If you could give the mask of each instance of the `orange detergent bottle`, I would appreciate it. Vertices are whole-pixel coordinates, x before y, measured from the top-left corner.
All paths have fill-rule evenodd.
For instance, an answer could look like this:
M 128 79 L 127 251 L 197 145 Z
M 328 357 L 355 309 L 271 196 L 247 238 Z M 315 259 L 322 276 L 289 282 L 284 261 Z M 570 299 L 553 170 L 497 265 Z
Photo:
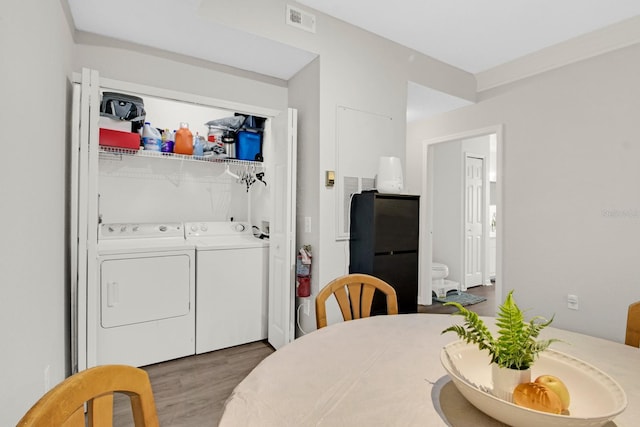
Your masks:
M 193 136 L 190 130 L 189 131 L 188 123 L 182 122 L 180 126 L 175 135 L 174 153 L 178 154 L 191 155 L 193 154 Z

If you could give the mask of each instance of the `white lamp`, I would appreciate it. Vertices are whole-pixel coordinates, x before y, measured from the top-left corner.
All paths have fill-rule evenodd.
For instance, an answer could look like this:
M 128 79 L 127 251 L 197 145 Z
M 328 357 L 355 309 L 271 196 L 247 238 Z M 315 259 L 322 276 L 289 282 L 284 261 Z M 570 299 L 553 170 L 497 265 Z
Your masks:
M 399 157 L 388 157 L 384 156 L 379 158 L 379 163 L 377 179 L 377 190 L 382 193 L 387 193 L 398 194 L 402 192 L 403 188 L 403 176 L 401 163 Z

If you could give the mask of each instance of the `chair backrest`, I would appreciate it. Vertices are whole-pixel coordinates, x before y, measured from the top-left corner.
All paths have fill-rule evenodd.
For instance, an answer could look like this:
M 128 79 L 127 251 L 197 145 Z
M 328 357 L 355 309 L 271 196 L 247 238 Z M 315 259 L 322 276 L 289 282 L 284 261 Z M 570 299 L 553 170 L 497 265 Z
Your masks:
M 50 390 L 37 402 L 30 409 L 18 423 L 16 427 L 29 426 L 85 426 L 84 404 L 87 403 L 87 425 L 94 426 L 111 426 L 113 422 L 113 392 L 120 392 L 129 396 L 135 425 L 137 427 L 155 427 L 159 426 L 154 399 L 148 374 L 144 370 L 130 366 L 122 365 L 104 365 L 85 370 L 71 376 Z
M 626 330 L 625 344 L 636 347 L 640 347 L 640 301 L 629 305 L 628 312 Z
M 345 321 L 370 316 L 372 300 L 376 289 L 377 289 L 386 295 L 387 314 L 398 314 L 397 298 L 396 293 L 393 287 L 381 279 L 365 274 L 350 274 L 334 280 L 325 286 L 318 294 L 315 301 L 316 305 L 316 321 L 318 329 L 327 326 L 326 309 L 326 301 L 333 293 L 337 301 Z

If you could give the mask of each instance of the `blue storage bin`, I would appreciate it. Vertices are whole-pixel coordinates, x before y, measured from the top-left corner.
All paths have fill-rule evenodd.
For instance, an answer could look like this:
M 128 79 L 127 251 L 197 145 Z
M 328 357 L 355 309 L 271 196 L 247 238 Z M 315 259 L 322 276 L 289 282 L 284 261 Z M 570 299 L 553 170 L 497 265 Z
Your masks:
M 257 161 L 262 161 L 262 133 L 246 131 L 238 131 L 236 141 L 236 158 L 240 160 Z

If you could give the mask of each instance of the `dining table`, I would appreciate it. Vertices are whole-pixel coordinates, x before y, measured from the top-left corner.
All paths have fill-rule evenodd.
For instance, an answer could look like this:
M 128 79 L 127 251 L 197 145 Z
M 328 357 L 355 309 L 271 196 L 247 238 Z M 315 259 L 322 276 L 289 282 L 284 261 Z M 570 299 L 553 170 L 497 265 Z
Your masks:
M 421 313 L 376 316 L 332 324 L 303 336 L 282 347 L 263 360 L 234 390 L 227 400 L 219 425 L 223 427 L 242 426 L 328 426 L 332 427 L 383 426 L 454 426 L 465 427 L 501 426 L 506 425 L 483 413 L 466 400 L 456 387 L 442 365 L 440 357 L 444 346 L 459 339 L 454 333 L 441 333 L 450 326 L 464 322 L 460 316 Z M 628 427 L 640 425 L 640 350 L 624 344 L 549 326 L 543 330 L 539 338 L 554 338 L 560 340 L 550 345 L 553 350 L 567 354 L 595 367 L 609 376 L 623 388 L 628 403 L 625 410 L 606 423 L 606 427 Z M 495 330 L 495 318 L 481 317 L 490 329 Z

